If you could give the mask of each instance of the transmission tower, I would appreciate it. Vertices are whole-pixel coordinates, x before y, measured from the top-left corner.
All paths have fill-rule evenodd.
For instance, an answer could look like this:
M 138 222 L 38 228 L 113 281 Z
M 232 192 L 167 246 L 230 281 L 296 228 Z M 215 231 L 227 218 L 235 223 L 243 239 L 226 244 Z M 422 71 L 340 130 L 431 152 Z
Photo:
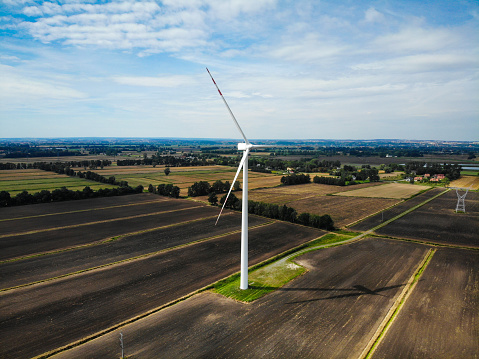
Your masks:
M 456 213 L 459 212 L 464 212 L 465 214 L 465 198 L 468 192 L 469 188 L 456 188 L 455 187 L 458 200 L 456 207 Z M 461 190 L 465 190 L 465 193 L 461 195 L 459 191 Z

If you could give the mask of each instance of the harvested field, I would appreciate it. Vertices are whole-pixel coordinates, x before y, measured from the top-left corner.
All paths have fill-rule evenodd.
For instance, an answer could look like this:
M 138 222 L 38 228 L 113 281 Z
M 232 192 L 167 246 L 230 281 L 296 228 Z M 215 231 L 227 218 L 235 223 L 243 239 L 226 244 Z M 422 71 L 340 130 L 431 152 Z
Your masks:
M 335 227 L 340 228 L 377 212 L 385 209 L 398 203 L 400 201 L 393 199 L 371 198 L 338 197 L 330 196 L 311 198 L 289 202 L 288 205 L 294 208 L 298 213 L 307 212 L 320 215 L 329 214 L 334 221 Z
M 335 186 L 319 184 L 306 184 L 290 186 L 280 186 L 275 188 L 261 189 L 250 191 L 249 196 L 251 200 L 282 205 L 285 204 L 296 209 L 297 213 L 306 212 L 321 215 L 328 214 L 333 218 L 336 227 L 341 227 L 356 221 L 383 209 L 387 208 L 399 202 L 397 199 L 346 197 L 327 196 L 334 193 L 349 191 L 351 187 L 360 189 L 375 188 L 381 185 L 377 183 L 367 183 L 349 187 Z M 235 193 L 239 199 L 241 194 Z
M 419 193 L 420 192 L 430 188 L 425 186 L 414 186 L 410 184 L 400 183 L 391 183 L 377 186 L 358 189 L 356 189 L 335 194 L 339 196 L 358 197 L 380 198 L 401 199 L 406 199 Z
M 163 250 L 177 246 L 239 230 L 241 225 L 241 214 L 232 212 L 231 213 L 225 212 L 217 226 L 214 218 L 208 218 L 189 223 L 180 223 L 174 227 L 167 227 L 126 236 L 122 236 L 115 240 L 64 252 L 9 262 L 0 263 L 0 289 L 10 288 L 15 286 L 22 285 L 96 267 Z M 256 216 L 250 216 L 249 225 L 254 226 L 266 223 L 267 219 Z
M 248 305 L 233 301 L 212 293 L 202 293 L 121 329 L 129 344 L 126 355 L 138 358 L 155 357 L 159 351 L 165 357 L 183 358 L 200 357 L 242 358 L 246 357 L 297 358 L 358 358 L 385 315 L 428 250 L 424 246 L 378 239 L 369 239 L 347 245 L 321 250 L 304 255 L 297 261 L 308 268 L 308 272 L 282 288 Z M 118 330 L 102 337 L 56 356 L 54 358 L 75 358 L 80 355 L 90 357 L 118 357 Z
M 240 233 L 229 235 L 129 262 L 44 283 L 3 292 L 0 304 L 0 333 L 3 343 L 0 349 L 0 357 L 26 358 L 34 356 L 80 339 L 188 294 L 239 270 Z M 251 264 L 257 263 L 283 251 L 321 236 L 324 232 L 309 228 L 278 222 L 273 224 L 250 230 L 249 254 Z M 43 335 L 33 336 L 30 333 L 41 333 Z
M 128 195 L 87 199 L 71 201 L 47 203 L 5 208 L 0 208 L 0 221 L 16 219 L 21 217 L 40 216 L 62 213 L 78 212 L 99 209 L 104 209 L 110 207 L 135 205 L 136 204 L 140 205 L 149 202 L 169 200 L 167 197 L 160 196 L 148 193 L 143 193 L 141 194 L 134 194 Z
M 469 192 L 465 200 L 466 208 L 466 213 L 455 213 L 457 198 L 455 191 L 451 190 L 412 212 L 383 227 L 376 231 L 380 235 L 430 241 L 430 242 L 463 246 L 479 247 L 479 239 L 478 235 L 479 221 L 479 192 Z
M 218 180 L 232 182 L 236 171 L 236 167 L 221 166 L 171 167 L 171 173 L 167 177 L 164 173 L 165 166 L 158 166 L 155 168 L 148 166 L 122 166 L 118 167 L 108 167 L 98 172 L 105 176 L 109 176 L 113 175 L 119 180 L 125 180 L 132 186 L 142 185 L 147 188 L 149 184 L 156 185 L 164 183 L 166 184 L 170 183 L 179 187 L 181 191 L 181 196 L 187 196 L 187 188 L 199 181 L 206 181 L 211 184 Z M 270 174 L 249 171 L 250 188 L 274 187 L 280 184 L 281 176 Z M 241 179 L 238 180 L 241 184 Z
M 431 198 L 440 193 L 446 190 L 442 188 L 435 188 L 420 194 L 408 200 L 398 204 L 397 205 L 387 209 L 381 213 L 375 215 L 367 218 L 360 222 L 355 224 L 349 228 L 355 231 L 366 231 L 371 229 L 409 209 Z
M 453 358 L 462 359 L 477 358 L 479 354 L 479 271 L 479 253 L 475 251 L 452 249 L 439 249 L 432 259 L 414 290 L 371 358 L 429 358 L 446 359 Z
M 473 190 L 479 190 L 479 176 L 461 176 L 461 178 L 451 182 L 449 186 L 452 187 L 465 188 L 469 188 L 469 187 Z
M 192 220 L 217 215 L 219 210 L 213 207 L 199 206 L 193 203 L 192 206 L 184 208 L 190 203 L 190 201 L 173 200 L 169 211 L 153 214 L 147 214 L 125 218 L 120 218 L 104 222 L 90 223 L 86 223 L 79 225 L 65 228 L 53 229 L 47 229 L 42 231 L 18 235 L 11 235 L 6 237 L 0 238 L 0 260 L 27 256 L 48 251 L 55 251 L 76 246 L 88 244 L 107 239 L 116 236 L 139 231 Z M 174 210 L 174 203 L 183 208 Z

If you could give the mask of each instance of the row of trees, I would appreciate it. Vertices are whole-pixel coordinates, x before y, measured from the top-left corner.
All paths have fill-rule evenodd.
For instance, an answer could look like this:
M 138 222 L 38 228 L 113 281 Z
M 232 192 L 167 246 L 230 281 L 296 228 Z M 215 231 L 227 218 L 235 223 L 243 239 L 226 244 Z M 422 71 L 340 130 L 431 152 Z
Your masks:
M 290 174 L 292 175 L 283 176 L 281 179 L 281 183 L 285 185 L 293 185 L 310 183 L 311 181 L 310 176 L 307 174 Z
M 340 186 L 344 186 L 346 185 L 346 181 L 344 178 L 338 177 L 324 177 L 316 176 L 313 178 L 313 182 L 318 184 L 335 185 Z
M 217 194 L 226 193 L 229 191 L 231 185 L 230 185 L 229 181 L 222 182 L 221 180 L 217 180 L 212 185 L 206 181 L 202 181 L 196 182 L 188 188 L 188 196 L 193 197 L 201 196 L 205 196 L 213 193 Z M 233 191 L 237 191 L 241 190 L 240 182 L 236 181 L 233 187 Z
M 284 205 L 280 205 L 249 200 L 248 203 L 248 213 L 254 214 L 269 218 L 301 224 L 307 226 L 328 230 L 334 229 L 334 222 L 328 213 L 322 216 L 308 213 L 304 213 L 298 214 L 294 208 Z M 241 209 L 241 201 L 232 193 L 228 199 L 228 201 L 224 207 L 237 210 Z M 221 198 L 220 203 L 222 206 L 226 199 L 226 195 Z M 210 201 L 211 204 L 216 204 L 217 201 Z
M 179 198 L 180 192 L 180 188 L 177 186 L 172 185 L 174 184 L 160 184 L 156 189 L 151 183 L 148 188 L 149 193 L 156 193 L 163 196 L 166 196 L 174 198 Z
M 4 207 L 42 203 L 46 203 L 62 201 L 76 200 L 99 197 L 108 197 L 139 193 L 143 192 L 143 186 L 140 185 L 134 188 L 128 186 L 116 188 L 108 188 L 93 190 L 87 185 L 83 190 L 70 190 L 65 187 L 51 191 L 45 190 L 31 194 L 25 190 L 12 197 L 8 191 L 0 191 L 0 207 Z

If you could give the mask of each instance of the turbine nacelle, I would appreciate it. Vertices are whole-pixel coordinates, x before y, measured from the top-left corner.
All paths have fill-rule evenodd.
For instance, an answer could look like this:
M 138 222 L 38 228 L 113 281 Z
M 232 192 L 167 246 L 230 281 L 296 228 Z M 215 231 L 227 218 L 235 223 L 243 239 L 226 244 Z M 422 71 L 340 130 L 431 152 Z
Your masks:
M 240 151 L 244 151 L 249 150 L 252 146 L 251 144 L 242 142 L 243 143 L 238 143 L 238 150 Z

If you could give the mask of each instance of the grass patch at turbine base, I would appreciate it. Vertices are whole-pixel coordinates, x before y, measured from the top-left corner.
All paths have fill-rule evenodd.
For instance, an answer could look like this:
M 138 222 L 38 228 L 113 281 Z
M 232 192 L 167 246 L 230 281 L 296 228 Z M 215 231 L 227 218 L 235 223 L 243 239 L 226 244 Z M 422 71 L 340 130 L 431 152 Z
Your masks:
M 280 288 L 295 278 L 306 272 L 305 268 L 293 262 L 294 258 L 302 254 L 327 246 L 353 238 L 356 232 L 345 232 L 339 234 L 333 233 L 329 233 L 298 248 L 293 252 L 286 256 L 273 261 L 268 261 L 250 269 L 248 273 L 248 280 L 249 288 L 245 290 L 240 289 L 240 274 L 238 273 L 216 283 L 212 286 L 211 290 L 224 296 L 233 299 L 244 302 L 251 302 L 271 292 Z
M 260 268 L 249 272 L 249 288 L 245 290 L 240 289 L 240 275 L 237 274 L 218 283 L 213 287 L 213 291 L 233 299 L 244 302 L 251 302 L 281 287 L 306 271 L 304 267 L 298 265 L 290 261 L 284 261 L 280 260 Z

